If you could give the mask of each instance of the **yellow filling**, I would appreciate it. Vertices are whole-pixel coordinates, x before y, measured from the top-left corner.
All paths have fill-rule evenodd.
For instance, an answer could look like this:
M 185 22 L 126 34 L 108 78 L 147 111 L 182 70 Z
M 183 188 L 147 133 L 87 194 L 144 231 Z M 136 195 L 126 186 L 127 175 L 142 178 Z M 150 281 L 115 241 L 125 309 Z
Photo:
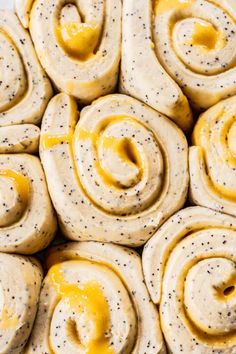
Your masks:
M 15 328 L 18 324 L 18 319 L 16 315 L 12 309 L 8 309 L 5 307 L 3 307 L 0 319 L 0 330 L 7 330 L 13 328 Z
M 219 31 L 216 30 L 212 24 L 196 23 L 194 27 L 194 32 L 192 38 L 192 44 L 195 45 L 201 46 L 208 50 L 219 49 L 223 48 L 225 44 L 225 37 L 223 33 Z
M 199 257 L 198 259 L 197 257 L 193 260 L 192 260 L 187 264 L 185 266 L 178 278 L 178 288 L 175 293 L 177 298 L 180 300 L 177 305 L 179 314 L 178 315 L 185 328 L 200 342 L 208 346 L 212 346 L 221 348 L 225 348 L 225 343 L 230 343 L 231 346 L 234 346 L 236 342 L 236 338 L 235 331 L 218 335 L 210 335 L 205 332 L 201 330 L 197 323 L 192 322 L 192 320 L 188 315 L 186 308 L 184 304 L 184 289 L 186 277 L 190 269 L 200 261 L 203 260 Z M 161 315 L 161 320 L 162 328 L 168 331 L 168 327 L 166 327 Z M 225 258 L 225 255 L 223 253 L 222 255 L 218 254 L 217 257 Z
M 229 129 L 228 138 L 228 143 L 230 151 L 234 160 L 236 161 L 236 121 L 232 126 L 230 130 Z
M 72 22 L 73 23 L 66 23 L 61 25 L 57 31 L 59 40 L 60 40 L 61 44 L 69 54 L 78 58 L 79 59 L 84 60 L 93 54 L 98 44 L 99 36 L 99 31 L 98 27 L 92 24 Z
M 110 136 L 101 136 L 101 132 L 104 128 L 104 127 L 97 132 L 91 132 L 79 127 L 78 126 L 76 133 L 76 138 L 80 140 L 91 140 L 92 143 L 96 151 L 97 151 L 99 144 L 104 150 L 108 150 L 112 151 L 125 163 L 138 166 L 141 170 L 142 163 L 140 159 L 139 153 L 134 143 L 130 139 L 126 138 L 118 138 Z M 115 181 L 112 175 L 105 171 L 100 162 L 97 158 L 96 164 L 96 168 L 99 174 L 107 185 L 113 185 L 120 188 L 119 182 Z
M 87 343 L 82 343 L 86 349 L 86 354 L 114 354 L 114 350 L 110 346 L 106 335 L 109 331 L 110 325 L 110 319 L 109 308 L 107 302 L 100 285 L 94 282 L 90 282 L 81 287 L 77 284 L 70 284 L 65 278 L 63 273 L 63 263 L 54 265 L 49 271 L 48 275 L 58 295 L 69 307 L 72 311 L 78 314 L 85 313 L 88 319 L 93 322 L 93 332 L 90 339 Z M 79 262 L 77 261 L 66 261 L 64 264 L 69 263 L 72 268 Z
M 119 156 L 122 160 L 128 164 L 136 164 L 138 159 L 138 152 L 135 147 L 132 143 L 130 139 L 123 137 L 125 138 L 118 138 L 110 136 L 101 136 L 100 133 L 94 132 L 90 132 L 80 127 L 77 131 L 77 138 L 81 140 L 87 140 L 87 139 L 91 140 L 94 145 L 97 148 L 99 144 L 105 150 L 110 150 L 112 151 Z
M 21 174 L 21 173 L 11 170 L 0 170 L 0 177 L 9 178 L 12 180 L 13 180 L 15 187 L 19 194 L 22 202 L 25 206 L 28 203 L 30 190 L 30 186 L 28 178 Z
M 44 150 L 49 149 L 57 145 L 59 145 L 65 142 L 68 143 L 71 141 L 72 137 L 72 135 L 70 134 L 47 135 L 46 134 L 41 136 L 40 145 L 41 143 L 41 148 Z
M 164 13 L 174 9 L 175 10 L 182 10 L 186 9 L 193 4 L 195 0 L 155 0 L 154 4 L 155 14 L 157 15 L 161 15 Z
M 78 124 L 74 135 L 74 139 L 81 140 L 90 140 L 96 152 L 97 152 L 99 145 L 105 150 L 109 150 L 113 152 L 125 163 L 130 165 L 134 165 L 139 168 L 141 175 L 142 171 L 142 161 L 138 150 L 136 146 L 131 139 L 125 137 L 121 138 L 109 136 L 102 135 L 102 133 L 107 126 L 111 123 L 114 123 L 115 121 L 126 120 L 132 122 L 135 120 L 131 117 L 121 116 L 114 117 L 108 117 L 103 123 L 96 131 L 92 132 L 82 128 Z M 72 148 L 73 134 L 71 133 L 67 134 L 50 135 L 46 134 L 41 136 L 40 144 L 42 149 L 45 150 L 64 143 L 69 143 L 70 145 L 72 156 L 73 154 Z M 102 166 L 102 164 L 97 157 L 96 164 L 96 168 L 98 173 L 101 177 L 106 185 L 112 185 L 116 187 L 120 187 L 120 184 L 114 179 L 112 175 L 107 172 Z

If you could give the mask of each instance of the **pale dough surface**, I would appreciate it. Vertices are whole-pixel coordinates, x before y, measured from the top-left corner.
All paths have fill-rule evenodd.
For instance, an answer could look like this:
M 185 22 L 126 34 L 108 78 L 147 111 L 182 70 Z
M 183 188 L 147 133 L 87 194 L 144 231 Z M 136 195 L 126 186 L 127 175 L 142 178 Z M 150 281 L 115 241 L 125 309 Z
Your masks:
M 14 9 L 14 0 L 0 0 L 0 9 Z

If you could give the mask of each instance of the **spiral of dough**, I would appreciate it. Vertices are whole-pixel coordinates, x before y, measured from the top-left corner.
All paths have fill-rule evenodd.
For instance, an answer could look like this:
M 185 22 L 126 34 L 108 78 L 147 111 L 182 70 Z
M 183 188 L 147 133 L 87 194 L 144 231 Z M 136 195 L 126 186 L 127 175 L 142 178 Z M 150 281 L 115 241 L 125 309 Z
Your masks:
M 23 27 L 17 17 L 13 12 L 5 10 L 0 10 L 0 127 L 19 124 L 30 123 L 36 124 L 40 123 L 43 114 L 47 104 L 52 95 L 52 91 L 50 83 L 41 67 L 37 58 L 29 35 Z
M 236 49 L 235 45 L 236 37 L 236 9 L 234 0 L 158 0 L 154 2 L 154 13 L 155 11 L 153 38 L 157 55 L 162 65 L 169 74 L 179 85 L 192 104 L 197 109 L 207 109 L 221 100 L 235 94 L 236 90 L 235 81 L 236 83 Z
M 193 203 L 204 206 L 236 216 L 236 118 L 235 114 L 236 110 L 236 98 L 235 96 L 220 102 L 201 115 L 194 129 L 192 140 L 194 146 L 190 148 L 189 164 L 190 168 L 190 196 Z
M 153 302 L 160 305 L 160 314 L 161 326 L 170 352 L 174 354 L 181 353 L 211 354 L 216 353 L 231 354 L 236 352 L 235 320 L 236 306 L 236 259 L 234 250 L 236 245 L 236 221 L 233 217 L 202 207 L 191 207 L 182 210 L 169 219 L 148 242 L 143 253 L 143 266 L 146 283 L 152 298 Z
M 183 134 L 175 124 L 142 103 L 128 96 L 116 94 L 103 97 L 82 111 L 80 119 L 77 124 L 78 115 L 75 100 L 64 94 L 60 94 L 52 99 L 45 113 L 43 121 L 40 148 L 40 155 L 45 171 L 51 197 L 59 217 L 64 234 L 71 239 L 78 240 L 88 240 L 119 243 L 133 246 L 137 246 L 146 242 L 166 218 L 182 207 L 185 201 L 188 185 L 187 146 L 186 140 Z
M 31 331 L 34 321 L 37 309 L 43 273 L 40 266 L 36 260 L 22 256 L 6 254 L 0 253 L 0 354 L 18 354 L 22 353 Z
M 141 100 L 155 109 L 171 118 L 174 121 L 185 131 L 189 131 L 193 123 L 191 110 L 187 99 L 178 85 L 167 73 L 161 64 L 160 59 L 157 54 L 154 32 L 155 28 L 155 23 L 153 17 L 154 0 L 123 0 L 123 26 L 122 55 L 120 85 L 121 91 Z M 172 1 L 172 6 L 176 1 Z
M 44 280 L 39 303 L 39 308 L 31 337 L 29 341 L 26 353 L 52 353 L 57 354 L 62 353 L 119 354 L 138 354 L 142 353 L 153 354 L 162 354 L 166 352 L 159 325 L 158 313 L 154 306 L 151 302 L 144 282 L 140 258 L 138 254 L 131 250 L 120 246 L 93 242 L 79 242 L 66 244 L 50 251 L 47 260 L 49 270 Z
M 25 27 L 29 27 L 39 59 L 48 74 L 59 90 L 78 98 L 82 104 L 86 104 L 99 97 L 113 91 L 116 85 L 118 76 L 120 58 L 121 36 L 121 0 L 74 0 L 69 2 L 66 0 L 34 0 L 19 0 L 15 2 L 18 15 Z
M 56 230 L 56 221 L 48 192 L 42 167 L 38 158 L 27 154 L 0 154 L 0 194 L 1 198 L 0 209 L 0 251 L 27 254 L 32 254 L 46 247 L 51 242 Z

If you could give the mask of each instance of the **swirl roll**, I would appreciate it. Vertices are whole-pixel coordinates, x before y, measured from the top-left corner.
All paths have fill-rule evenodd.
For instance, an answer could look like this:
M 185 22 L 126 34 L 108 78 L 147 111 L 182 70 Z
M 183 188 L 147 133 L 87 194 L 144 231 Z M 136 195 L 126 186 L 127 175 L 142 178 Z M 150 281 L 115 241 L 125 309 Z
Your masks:
M 11 255 L 0 253 L 0 350 L 1 354 L 18 354 L 22 353 L 31 331 L 36 314 L 42 279 L 43 274 L 40 266 L 36 260 L 22 256 Z
M 190 172 L 190 193 L 191 201 L 195 204 L 204 206 L 236 216 L 236 118 L 235 114 L 236 110 L 236 96 L 220 102 L 201 115 L 195 127 L 192 138 L 194 146 L 190 148 L 189 160 Z
M 159 59 L 165 69 L 180 86 L 185 94 L 190 100 L 193 106 L 198 109 L 206 109 L 223 99 L 236 94 L 236 69 L 235 65 L 236 61 L 236 49 L 235 45 L 236 37 L 236 9 L 234 0 L 216 0 L 212 1 L 204 0 L 156 0 L 154 9 L 155 13 L 153 37 L 156 52 Z
M 48 192 L 44 175 L 39 159 L 36 157 L 25 154 L 2 154 L 0 157 L 0 193 L 1 197 L 0 210 L 0 251 L 27 254 L 32 254 L 46 247 L 51 241 L 56 230 L 56 221 Z
M 159 325 L 158 313 L 154 306 L 151 302 L 144 282 L 140 258 L 138 254 L 129 249 L 111 244 L 104 244 L 93 242 L 83 242 L 66 244 L 50 251 L 48 256 L 47 263 L 50 268 L 44 280 L 39 303 L 39 308 L 33 330 L 25 353 L 59 353 L 124 354 L 144 353 L 151 354 L 165 354 L 165 348 Z
M 216 353 L 231 354 L 236 352 L 235 322 L 236 300 L 236 259 L 234 250 L 236 245 L 236 218 L 201 207 L 192 207 L 184 209 L 173 216 L 161 227 L 145 247 L 143 255 L 143 266 L 146 283 L 153 301 L 160 305 L 160 314 L 161 326 L 170 352 L 174 354 L 180 353 L 187 354 L 192 353 L 211 354 Z
M 187 99 L 180 88 L 172 78 L 167 73 L 161 65 L 157 52 L 154 33 L 156 20 L 153 22 L 153 0 L 123 0 L 123 29 L 122 52 L 120 87 L 121 91 L 141 100 L 155 109 L 171 118 L 174 121 L 185 131 L 189 131 L 193 123 L 191 110 Z M 172 1 L 173 5 L 179 1 Z
M 101 96 L 113 91 L 116 85 L 118 76 L 120 58 L 121 36 L 121 0 L 88 0 L 78 0 L 69 2 L 66 0 L 37 0 L 33 1 L 25 0 L 17 0 L 16 7 L 19 17 L 25 26 L 29 27 L 34 43 L 37 54 L 44 68 L 59 90 L 74 96 L 79 99 L 81 103 L 86 104 Z
M 160 114 L 136 100 L 124 95 L 109 95 L 98 100 L 82 111 L 80 119 L 77 124 L 78 115 L 75 100 L 64 94 L 60 94 L 52 99 L 47 109 L 43 120 L 40 147 L 40 155 L 45 171 L 50 193 L 59 217 L 64 234 L 71 239 L 110 242 L 137 246 L 146 242 L 166 218 L 180 208 L 184 204 L 188 187 L 187 144 L 183 133 L 176 125 Z
M 7 10 L 0 10 L 0 127 L 4 126 L 28 123 L 39 124 L 47 104 L 52 94 L 51 85 L 40 65 L 37 58 L 30 38 L 27 32 L 22 26 L 16 15 L 12 12 Z
M 122 86 L 124 90 L 142 100 L 175 120 L 185 130 L 191 123 L 189 111 L 185 97 L 167 74 L 179 85 L 194 107 L 203 111 L 221 100 L 236 93 L 236 70 L 235 66 L 236 60 L 236 49 L 235 45 L 236 37 L 236 13 L 234 0 L 152 0 L 145 0 L 145 6 L 143 0 L 124 0 L 124 6 L 122 74 Z

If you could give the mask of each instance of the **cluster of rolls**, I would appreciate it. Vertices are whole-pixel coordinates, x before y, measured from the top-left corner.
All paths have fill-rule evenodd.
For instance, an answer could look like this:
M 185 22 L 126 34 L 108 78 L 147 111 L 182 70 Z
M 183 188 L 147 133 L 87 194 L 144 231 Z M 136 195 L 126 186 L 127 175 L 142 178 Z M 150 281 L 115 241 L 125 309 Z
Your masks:
M 16 0 L 14 10 L 0 10 L 0 354 L 214 354 L 236 354 L 236 161 L 236 0 Z

